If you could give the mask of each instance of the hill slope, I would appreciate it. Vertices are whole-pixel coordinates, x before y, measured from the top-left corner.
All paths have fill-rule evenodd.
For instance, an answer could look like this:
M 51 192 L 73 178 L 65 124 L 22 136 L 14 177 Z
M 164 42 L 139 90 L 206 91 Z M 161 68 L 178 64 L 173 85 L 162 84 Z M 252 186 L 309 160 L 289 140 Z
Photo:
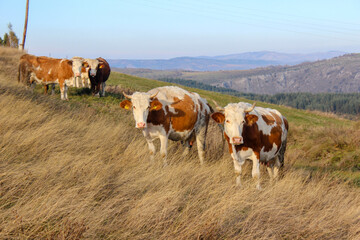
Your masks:
M 148 161 L 146 143 L 141 133 L 133 127 L 134 123 L 130 112 L 118 108 L 122 97 L 116 92 L 136 90 L 146 90 L 165 83 L 114 73 L 108 81 L 115 86 L 110 87 L 108 97 L 99 99 L 89 96 L 85 90 L 70 89 L 69 102 L 60 101 L 59 93 L 54 96 L 44 96 L 40 87 L 33 92 L 16 82 L 16 67 L 19 53 L 0 48 L 0 149 L 1 153 L 0 170 L 0 239 L 176 239 L 271 239 L 359 239 L 360 188 L 355 187 L 354 183 L 359 180 L 358 161 L 360 154 L 359 124 L 354 122 L 328 116 L 277 106 L 290 121 L 289 141 L 284 176 L 275 185 L 270 185 L 264 169 L 262 169 L 264 191 L 255 190 L 248 167 L 245 172 L 243 189 L 234 188 L 233 166 L 228 153 L 222 146 L 219 129 L 214 124 L 210 126 L 205 166 L 200 167 L 195 149 L 188 157 L 182 157 L 182 148 L 179 143 L 169 142 L 169 166 L 163 169 L 159 159 L 152 164 Z M 203 91 L 197 91 L 203 96 L 217 100 L 223 105 L 230 101 L 239 101 L 239 98 Z
M 349 54 L 343 56 L 321 61 L 305 63 L 293 66 L 285 66 L 262 68 L 250 70 L 236 71 L 200 72 L 186 71 L 159 71 L 139 69 L 117 69 L 117 71 L 128 74 L 155 79 L 168 78 L 178 78 L 198 81 L 217 86 L 229 88 L 246 93 L 269 94 L 295 92 L 308 92 L 312 93 L 329 92 L 336 92 L 347 93 L 360 92 L 360 54 Z

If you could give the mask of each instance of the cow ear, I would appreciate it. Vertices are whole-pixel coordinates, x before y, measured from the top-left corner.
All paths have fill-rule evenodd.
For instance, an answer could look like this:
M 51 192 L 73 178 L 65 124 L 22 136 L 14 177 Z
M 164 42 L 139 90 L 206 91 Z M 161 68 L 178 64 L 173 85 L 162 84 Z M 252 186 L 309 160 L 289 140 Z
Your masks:
M 163 106 L 161 102 L 159 100 L 155 99 L 156 100 L 151 101 L 150 106 L 150 111 L 157 111 L 163 108 L 161 107 Z
M 225 120 L 225 116 L 224 114 L 219 112 L 216 112 L 211 114 L 211 118 L 216 122 L 220 124 L 223 124 Z
M 73 61 L 72 60 L 68 60 L 67 62 L 71 67 L 73 63 Z
M 132 105 L 132 102 L 128 100 L 124 100 L 120 103 L 120 107 L 127 110 L 131 109 Z
M 251 114 L 246 114 L 245 118 L 247 125 L 251 126 L 255 123 L 257 122 L 258 118 L 258 116 Z

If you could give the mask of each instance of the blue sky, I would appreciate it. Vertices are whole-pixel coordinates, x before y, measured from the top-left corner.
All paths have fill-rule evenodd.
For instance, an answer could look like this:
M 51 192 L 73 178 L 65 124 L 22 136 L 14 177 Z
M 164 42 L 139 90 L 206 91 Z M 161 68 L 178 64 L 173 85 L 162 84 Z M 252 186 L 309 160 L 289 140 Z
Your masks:
M 212 56 L 265 50 L 292 53 L 302 53 L 319 52 L 335 50 L 349 52 L 360 52 L 360 1 L 356 0 L 257 0 L 175 0 L 171 1 L 159 0 L 60 0 L 30 0 L 28 31 L 26 42 L 26 48 L 30 54 L 58 57 L 69 57 L 76 56 L 91 57 L 143 59 L 168 58 L 183 56 Z M 22 39 L 26 0 L 0 0 L 0 37 L 7 31 L 7 25 L 10 21 L 18 37 Z

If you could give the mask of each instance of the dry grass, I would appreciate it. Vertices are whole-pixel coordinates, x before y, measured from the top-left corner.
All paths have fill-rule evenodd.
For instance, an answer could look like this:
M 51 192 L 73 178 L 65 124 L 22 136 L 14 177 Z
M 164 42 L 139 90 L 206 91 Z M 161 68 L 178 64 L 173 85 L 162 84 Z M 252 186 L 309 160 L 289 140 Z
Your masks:
M 360 239 L 360 189 L 322 174 L 311 173 L 294 167 L 322 149 L 310 149 L 321 140 L 335 146 L 328 151 L 334 155 L 340 146 L 348 150 L 359 146 L 359 138 L 354 134 L 350 140 L 341 133 L 349 134 L 350 130 L 346 128 L 338 130 L 333 128 L 328 138 L 325 129 L 313 128 L 310 134 L 302 134 L 302 126 L 294 126 L 290 135 L 285 174 L 276 184 L 270 185 L 263 170 L 263 191 L 256 191 L 247 168 L 243 189 L 235 189 L 232 161 L 224 148 L 216 125 L 210 127 L 208 142 L 211 146 L 207 152 L 207 163 L 201 168 L 195 149 L 186 159 L 181 157 L 182 147 L 177 143 L 171 143 L 169 151 L 169 166 L 162 169 L 160 160 L 150 163 L 147 158 L 147 145 L 140 132 L 133 128 L 132 114 L 121 110 L 111 114 L 99 113 L 86 104 L 73 105 L 67 102 L 61 102 L 58 97 L 44 96 L 27 91 L 11 77 L 0 74 L 0 239 L 230 239 Z M 309 141 L 305 137 L 314 136 Z

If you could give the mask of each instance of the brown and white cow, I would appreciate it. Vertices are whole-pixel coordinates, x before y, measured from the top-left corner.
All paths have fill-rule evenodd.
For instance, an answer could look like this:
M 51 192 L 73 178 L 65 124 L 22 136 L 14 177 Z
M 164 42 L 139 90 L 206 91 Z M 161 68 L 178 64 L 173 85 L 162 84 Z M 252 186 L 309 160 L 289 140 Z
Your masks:
M 91 88 L 93 96 L 94 95 L 99 95 L 103 97 L 105 96 L 105 89 L 106 83 L 105 83 L 109 77 L 111 72 L 110 66 L 106 60 L 100 57 L 96 59 L 92 59 L 93 62 L 91 66 L 89 63 L 89 77 L 91 84 Z M 95 61 L 97 61 L 98 65 L 97 64 L 95 68 Z
M 78 60 L 58 59 L 47 57 L 42 56 L 38 57 L 30 54 L 26 54 L 20 57 L 19 72 L 19 81 L 23 82 L 30 85 L 36 82 L 45 85 L 45 93 L 48 85 L 58 83 L 60 87 L 61 95 L 61 100 L 68 100 L 67 92 L 68 86 L 73 86 L 75 77 L 77 74 L 81 73 L 81 65 L 82 63 Z
M 160 152 L 166 166 L 167 147 L 168 139 L 175 141 L 185 141 L 189 147 L 192 145 L 192 141 L 196 139 L 200 163 L 203 165 L 205 153 L 205 143 L 208 124 L 212 110 L 205 99 L 201 98 L 197 93 L 192 93 L 178 87 L 172 86 L 166 86 L 153 89 L 147 92 L 134 92 L 131 96 L 124 93 L 124 96 L 132 100 L 124 100 L 120 103 L 120 107 L 128 110 L 132 109 L 136 128 L 141 129 L 147 141 L 150 152 L 150 158 L 153 159 L 156 151 L 153 141 L 159 137 L 161 143 Z M 187 147 L 184 154 L 188 151 Z
M 278 111 L 274 109 L 255 107 L 255 103 L 252 105 L 242 102 L 237 103 L 230 103 L 224 108 L 217 106 L 217 111 L 210 116 L 218 123 L 224 125 L 224 136 L 228 143 L 229 151 L 233 160 L 236 176 L 236 185 L 241 186 L 240 178 L 242 166 L 247 159 L 252 160 L 253 164 L 252 173 L 252 177 L 256 179 L 256 187 L 260 190 L 260 163 L 265 164 L 271 179 L 277 178 L 279 168 L 283 166 L 286 146 L 288 127 L 288 122 L 284 116 Z
M 73 68 L 77 70 L 75 71 L 74 69 L 74 87 L 90 87 L 90 81 L 88 75 L 89 68 L 87 63 L 86 63 L 84 58 L 80 57 L 74 57 L 71 59 L 73 62 Z

